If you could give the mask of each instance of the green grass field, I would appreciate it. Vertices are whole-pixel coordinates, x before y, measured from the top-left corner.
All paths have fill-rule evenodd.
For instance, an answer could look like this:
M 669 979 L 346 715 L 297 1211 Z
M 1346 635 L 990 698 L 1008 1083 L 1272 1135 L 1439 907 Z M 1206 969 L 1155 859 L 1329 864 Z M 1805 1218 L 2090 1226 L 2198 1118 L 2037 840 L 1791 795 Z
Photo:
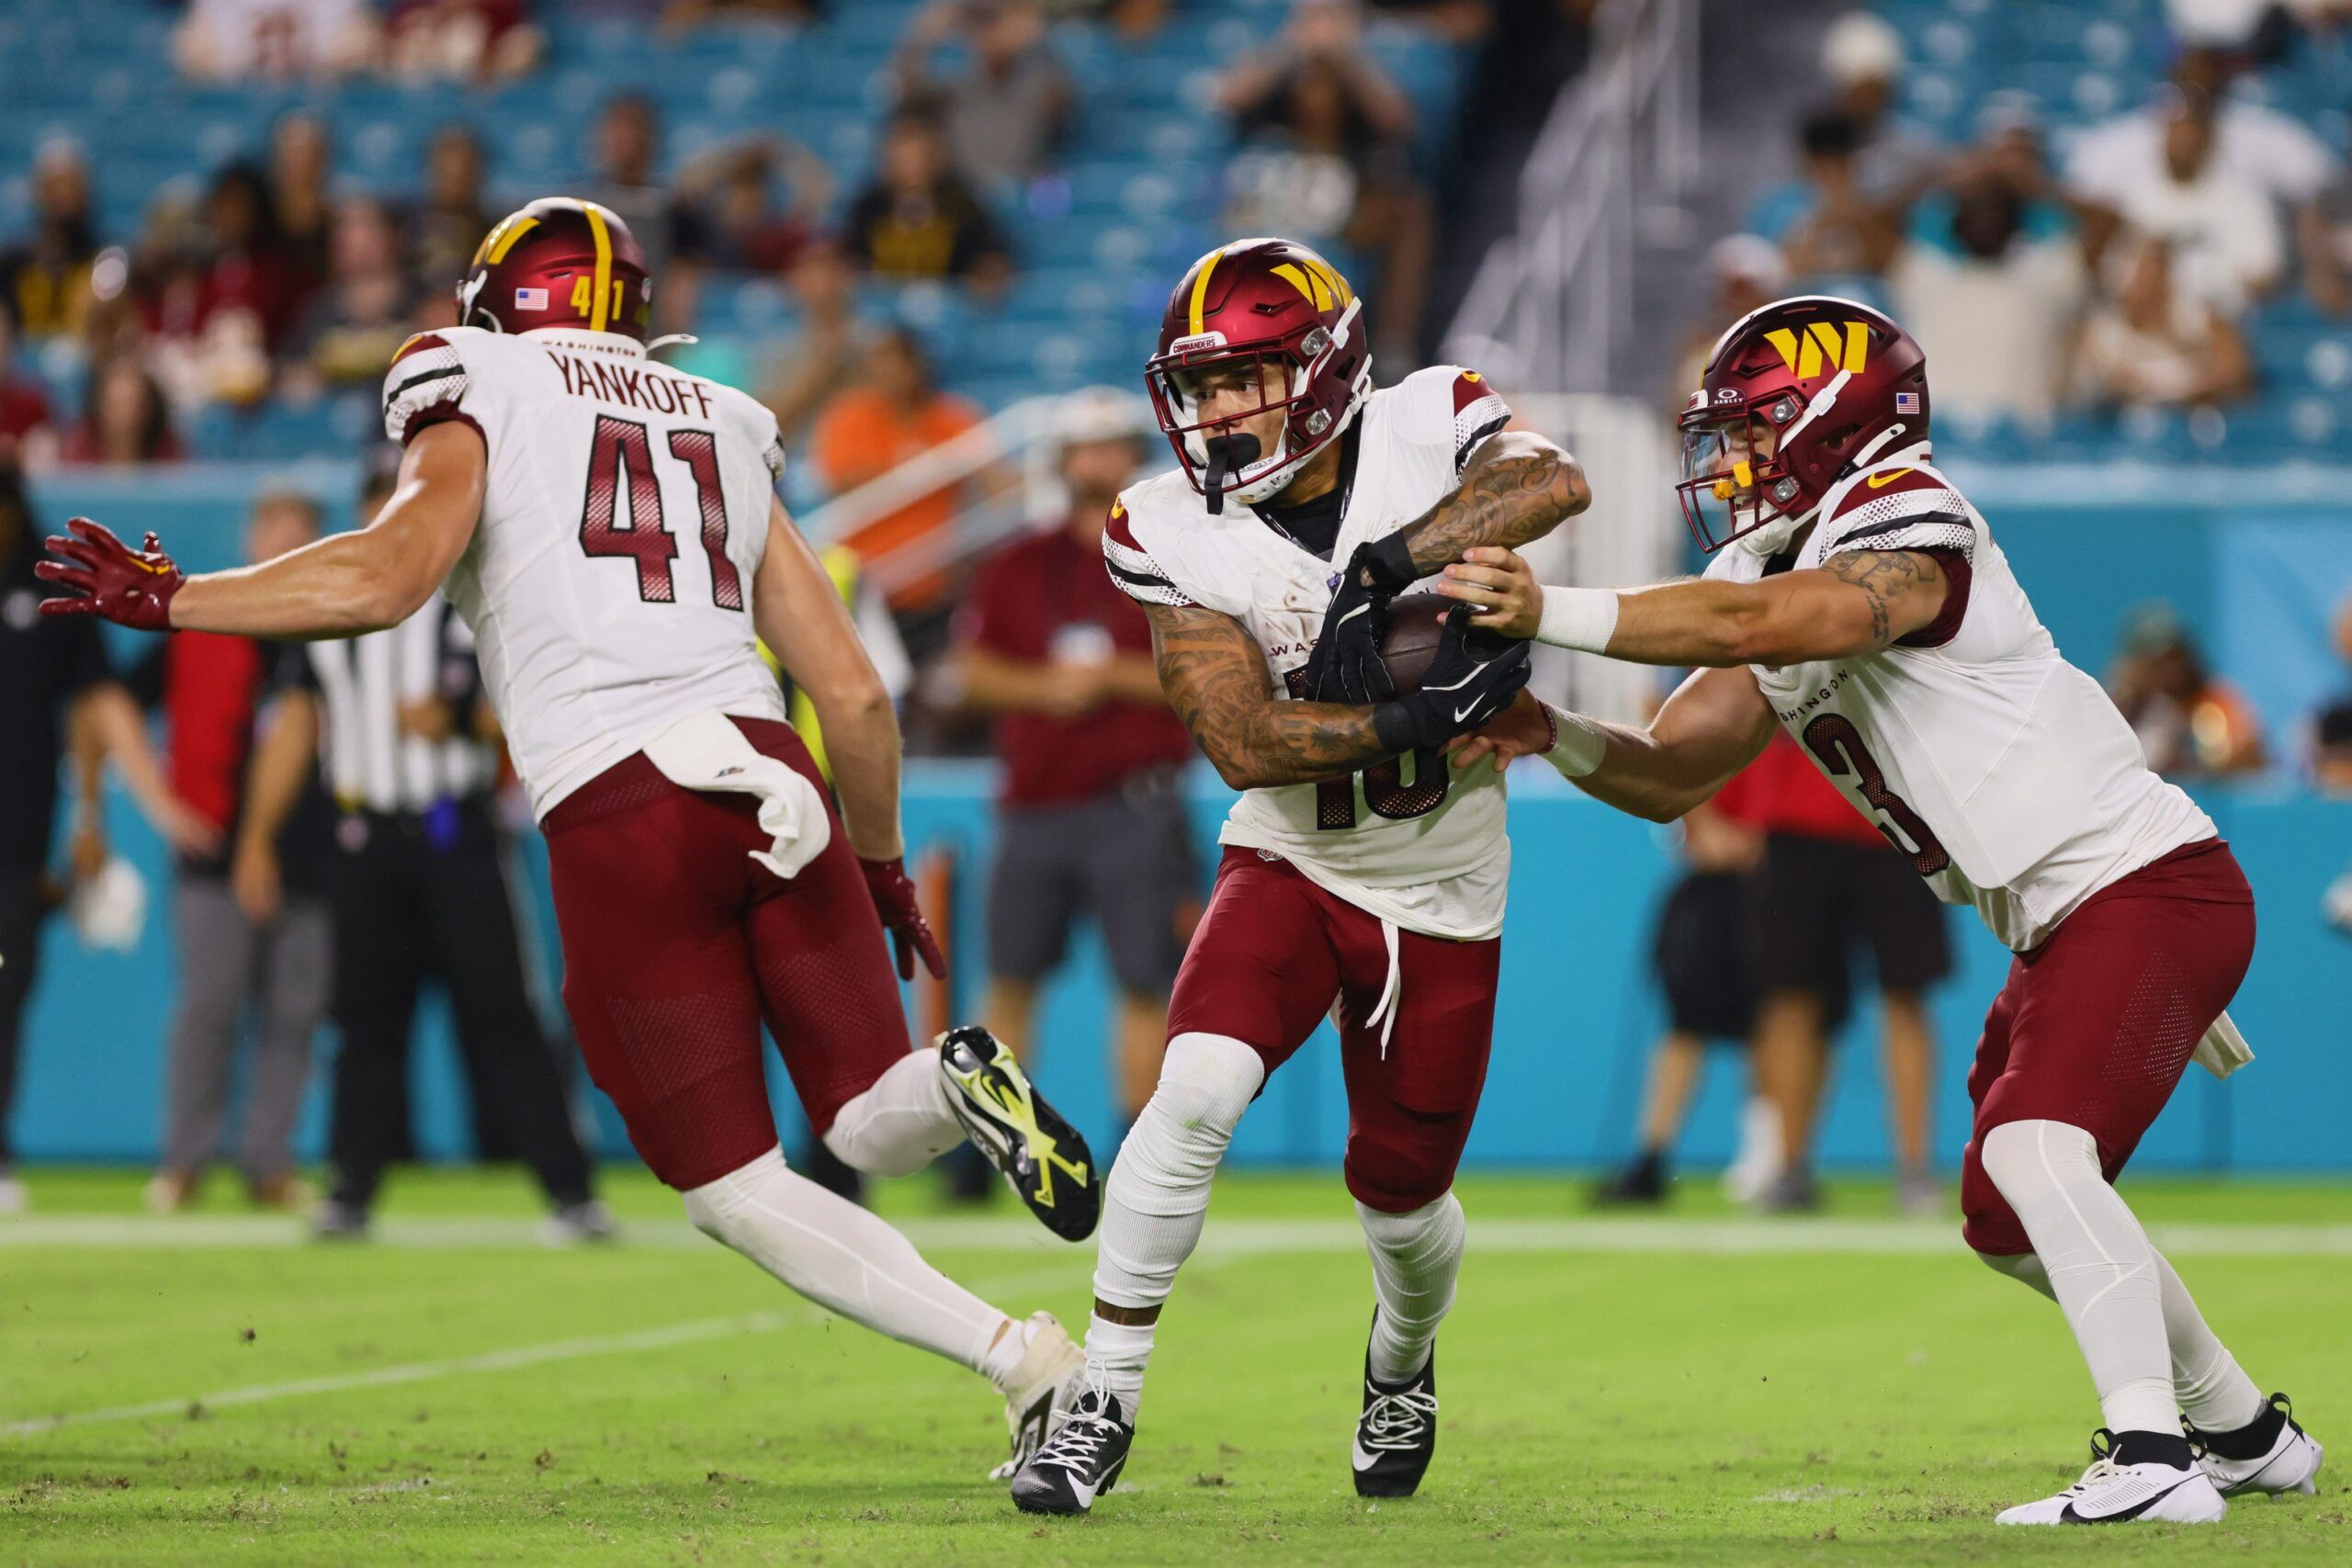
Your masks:
M 533 1245 L 527 1192 L 503 1174 L 403 1177 L 372 1247 L 301 1246 L 292 1226 L 220 1207 L 169 1223 L 137 1213 L 137 1179 L 121 1173 L 33 1172 L 34 1215 L 0 1224 L 0 1562 L 968 1563 L 1969 1562 L 2098 1555 L 2102 1562 L 2352 1562 L 2352 1449 L 2310 1498 L 2241 1502 L 2219 1529 L 1996 1532 L 1995 1510 L 2055 1488 L 2078 1470 L 2097 1409 L 2057 1312 L 1961 1252 L 1952 1227 L 1885 1221 L 1883 1190 L 1843 1187 L 1825 1222 L 1740 1222 L 1699 1190 L 1662 1220 L 1590 1221 L 1562 1179 L 1465 1179 L 1472 1251 L 1442 1346 L 1442 1438 L 1421 1496 L 1372 1506 L 1353 1497 L 1346 1460 L 1370 1287 L 1350 1207 L 1331 1176 L 1229 1180 L 1162 1327 L 1135 1461 L 1091 1520 L 1046 1524 L 1016 1514 L 984 1472 L 1001 1456 L 1001 1404 L 973 1377 L 803 1308 L 763 1275 L 686 1230 L 671 1199 L 639 1177 L 611 1183 L 631 1238 L 616 1248 L 550 1253 Z M 2352 1444 L 2352 1190 L 2138 1182 L 2130 1190 L 2256 1380 L 2290 1390 L 2318 1437 Z M 979 1219 L 938 1214 L 918 1181 L 885 1195 L 938 1263 L 1007 1308 L 1083 1321 L 1091 1250 L 1053 1244 L 1006 1203 Z

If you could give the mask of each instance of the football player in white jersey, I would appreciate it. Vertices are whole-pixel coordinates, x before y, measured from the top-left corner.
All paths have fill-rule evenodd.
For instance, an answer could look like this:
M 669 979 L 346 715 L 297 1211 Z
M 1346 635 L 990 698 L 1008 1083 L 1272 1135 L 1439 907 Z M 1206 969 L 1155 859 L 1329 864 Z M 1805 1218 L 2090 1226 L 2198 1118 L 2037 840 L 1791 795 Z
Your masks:
M 1035 1094 L 1010 1055 L 979 1028 L 952 1031 L 935 1050 L 910 1051 L 885 929 L 910 979 L 917 953 L 935 974 L 943 962 L 901 865 L 898 731 L 890 703 L 828 577 L 775 497 L 783 458 L 774 415 L 742 392 L 650 362 L 645 339 L 651 280 L 627 226 L 594 203 L 544 197 L 510 215 L 487 235 L 458 292 L 463 326 L 413 337 L 396 355 L 385 385 L 385 428 L 405 449 L 397 491 L 372 524 L 249 570 L 183 577 L 152 536 L 141 553 L 81 518 L 41 570 L 68 592 L 42 607 L 158 631 L 182 627 L 284 639 L 351 636 L 400 623 L 442 585 L 476 637 L 484 677 L 547 840 L 565 961 L 564 998 L 592 1076 L 619 1109 L 635 1145 L 702 1229 L 830 1310 L 979 1371 L 1007 1395 L 1016 1461 L 1033 1450 L 1081 1357 L 1048 1314 L 1016 1321 L 934 1271 L 891 1226 L 785 1168 L 763 1080 L 761 1026 L 773 1032 L 812 1125 L 834 1155 L 865 1172 L 904 1175 L 971 1134 L 1048 1227 L 1074 1241 L 1091 1232 L 1100 1191 L 1084 1144 Z M 773 649 L 823 722 L 841 807 L 834 812 L 754 639 Z
M 1017 1506 L 1041 1513 L 1083 1514 L 1125 1466 L 1158 1316 L 1200 1234 L 1213 1176 L 1243 1110 L 1328 1013 L 1337 1023 L 1351 1116 L 1344 1168 L 1372 1252 L 1377 1302 L 1352 1451 L 1353 1483 L 1363 1495 L 1409 1495 L 1428 1466 L 1435 1439 L 1434 1335 L 1453 1299 L 1464 1225 L 1451 1183 L 1486 1076 L 1509 859 L 1499 778 L 1449 779 L 1440 748 L 1498 713 L 1525 683 L 1527 644 L 1467 633 L 1457 612 L 1417 691 L 1397 694 L 1380 655 L 1388 604 L 1472 547 L 1530 542 L 1588 503 L 1581 470 L 1550 441 L 1505 428 L 1510 412 L 1475 371 L 1440 366 L 1374 392 L 1360 302 L 1324 258 L 1291 242 L 1257 238 L 1223 246 L 1197 261 L 1174 289 L 1146 378 L 1180 468 L 1126 490 L 1111 510 L 1102 544 L 1112 578 L 1146 607 L 1163 689 L 1224 779 L 1242 793 L 1226 823 L 1216 888 L 1175 984 L 1159 1085 L 1120 1151 L 1107 1190 L 1087 1348 L 1089 1386 L 1069 1418 L 1013 1481 Z
M 1808 296 L 1764 307 L 1725 332 L 1683 417 L 1685 517 L 1714 558 L 1703 580 L 1629 591 L 1539 587 L 1515 555 L 1475 550 L 1441 591 L 1488 610 L 1480 624 L 1636 662 L 1700 667 L 1645 729 L 1605 724 L 1527 703 L 1455 750 L 1458 765 L 1538 752 L 1595 797 L 1662 822 L 1690 810 L 1758 752 L 1777 721 L 1947 901 L 1972 904 L 2017 957 L 1987 1018 L 1969 1085 L 1975 1118 L 1963 1171 L 1964 1237 L 1988 1264 L 2057 1300 L 2087 1362 L 2105 1416 L 2090 1470 L 2061 1494 L 2002 1512 L 2004 1524 L 2221 1519 L 2228 1493 L 2311 1491 L 2322 1455 L 2278 1394 L 2266 1399 L 2209 1328 L 2179 1279 L 2111 1185 L 2193 1055 L 2224 1073 L 2246 1056 L 2222 1010 L 2248 966 L 2255 929 L 2252 892 L 2209 817 L 2146 767 L 2132 733 L 2097 682 L 2061 657 L 1979 514 L 1930 463 L 1928 385 L 1919 346 L 1885 316 L 1848 300 Z

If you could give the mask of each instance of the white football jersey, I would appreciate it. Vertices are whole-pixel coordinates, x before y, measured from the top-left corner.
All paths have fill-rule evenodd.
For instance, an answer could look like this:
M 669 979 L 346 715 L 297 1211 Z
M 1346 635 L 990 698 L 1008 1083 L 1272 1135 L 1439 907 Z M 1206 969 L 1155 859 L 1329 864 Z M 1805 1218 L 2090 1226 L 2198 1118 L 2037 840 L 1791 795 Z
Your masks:
M 514 336 L 457 327 L 418 335 L 396 355 L 384 390 L 385 430 L 402 444 L 434 423 L 459 420 L 481 433 L 489 455 L 487 487 L 477 531 L 446 586 L 448 597 L 476 637 L 483 678 L 537 817 L 680 718 L 699 710 L 784 721 L 787 716 L 777 680 L 760 659 L 750 611 L 752 585 L 763 556 L 782 448 L 774 415 L 739 390 L 648 361 L 642 345 L 615 333 L 549 328 Z
M 1996 935 L 2014 951 L 2032 949 L 2090 895 L 2176 848 L 2217 835 L 2214 824 L 2184 793 L 2150 771 L 2135 737 L 2098 682 L 2060 655 L 1978 513 L 1930 463 L 1925 442 L 1889 455 L 1841 481 L 1822 500 L 1817 523 L 1789 565 L 1815 569 L 1829 556 L 1853 549 L 1939 551 L 1951 583 L 1939 620 L 1878 653 L 1753 671 L 1781 721 L 1835 786 L 1906 856 L 1945 902 L 1973 904 Z M 1718 552 L 1706 575 L 1727 581 L 1757 581 L 1771 563 L 1736 546 Z
M 1371 395 L 1358 414 L 1356 468 L 1329 561 L 1294 543 L 1238 501 L 1213 515 L 1181 472 L 1167 472 L 1131 487 L 1114 505 L 1103 536 L 1106 565 L 1122 590 L 1147 604 L 1197 604 L 1229 615 L 1245 626 L 1265 652 L 1276 698 L 1293 697 L 1288 678 L 1306 663 L 1343 567 L 1357 547 L 1414 521 L 1456 488 L 1471 452 L 1510 417 L 1506 404 L 1475 372 L 1438 366 Z M 1330 892 L 1404 929 L 1453 940 L 1484 940 L 1501 929 L 1509 867 L 1503 780 L 1489 768 L 1457 774 L 1436 752 L 1379 763 L 1346 779 L 1244 791 L 1229 813 L 1219 840 L 1282 856 Z

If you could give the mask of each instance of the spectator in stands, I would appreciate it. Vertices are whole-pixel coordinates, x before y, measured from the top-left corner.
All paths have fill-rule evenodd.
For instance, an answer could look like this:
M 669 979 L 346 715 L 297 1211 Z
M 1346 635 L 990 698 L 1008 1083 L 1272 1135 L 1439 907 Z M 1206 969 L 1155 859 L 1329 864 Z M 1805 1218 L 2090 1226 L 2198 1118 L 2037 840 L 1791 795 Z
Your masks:
M 769 273 L 788 269 L 805 246 L 814 239 L 832 197 L 832 176 L 822 160 L 805 146 L 782 134 L 765 134 L 717 147 L 688 161 L 674 181 L 678 204 L 691 216 L 692 243 L 699 262 L 723 271 Z
M 334 215 L 331 274 L 327 285 L 308 305 L 289 339 L 288 389 L 300 393 L 379 387 L 392 355 L 412 331 L 413 286 L 400 255 L 400 241 L 388 208 L 374 197 L 353 197 L 339 203 Z
M 2278 230 L 2283 218 L 2303 263 L 2306 288 L 2324 305 L 2340 310 L 2345 302 L 2345 271 L 2328 233 L 2322 200 L 2343 176 L 2343 162 L 2318 135 L 2292 117 L 2232 88 L 2247 62 L 2239 51 L 2193 39 L 2177 56 L 2168 85 L 2148 107 L 2102 122 L 2076 137 L 2065 167 L 2066 182 L 2089 216 L 2088 234 L 2095 254 L 2123 221 L 2149 227 L 2145 215 L 2152 200 L 2166 210 L 2181 204 L 2168 166 L 2176 157 L 2169 127 L 2186 113 L 2208 123 L 2216 186 L 2267 200 L 2270 210 L 2257 238 L 2270 255 L 2266 273 L 2275 278 L 2284 266 Z
M 1843 110 L 1829 109 L 1808 114 L 1798 128 L 1803 172 L 1798 182 L 1767 193 L 1750 218 L 1750 228 L 1781 244 L 1792 272 L 1800 280 L 1877 277 L 1884 271 L 1902 236 L 1897 211 L 1864 192 L 1861 183 L 1862 127 Z
M 1229 232 L 1283 233 L 1325 249 L 1350 247 L 1376 258 L 1376 301 L 1366 312 L 1383 335 L 1374 351 L 1396 363 L 1418 363 L 1420 319 L 1427 298 L 1434 240 L 1430 199 L 1411 164 L 1412 104 L 1372 58 L 1363 41 L 1361 13 L 1354 0 L 1299 0 L 1276 47 L 1249 53 L 1218 82 L 1217 100 L 1247 144 L 1226 171 L 1229 195 L 1224 218 Z
M 932 0 L 917 13 L 891 62 L 899 101 L 931 106 L 942 120 L 956 172 L 977 190 L 992 190 L 1000 182 L 1023 182 L 1043 171 L 1067 126 L 1073 94 L 1067 74 L 1047 43 L 1044 11 L 1034 0 Z M 932 59 L 942 45 L 959 44 L 967 60 L 961 70 L 951 75 L 934 74 Z
M 1102 530 L 1114 501 L 1139 471 L 1151 414 L 1133 394 L 1098 387 L 1064 400 L 1059 461 L 1069 510 L 1054 525 L 1005 546 L 980 566 L 957 621 L 956 668 L 967 703 L 994 716 L 993 745 L 1001 765 L 997 854 L 989 892 L 989 990 L 984 1010 L 991 1028 L 1024 1058 L 1035 1049 L 1038 989 L 1064 962 L 1072 924 L 1083 913 L 1102 930 L 1116 984 L 1114 1100 L 1124 1120 L 1132 1122 L 1155 1088 L 1166 1035 L 1168 1000 L 1199 892 L 1181 779 L 1191 752 L 1188 734 L 1160 692 L 1146 618 L 1102 571 Z
M 2322 706 L 2314 716 L 2312 739 L 2314 776 L 2322 788 L 2334 795 L 2352 795 L 2352 687 L 2347 687 Z M 2334 630 L 2336 651 L 2348 668 L 2352 666 L 2352 594 L 2347 594 L 2335 615 Z
M 2159 238 L 2128 239 L 2109 246 L 2106 270 L 2116 279 L 2109 293 L 2098 300 L 2086 322 L 2072 374 L 2075 395 L 2098 407 L 2174 408 L 2218 405 L 2245 397 L 2253 387 L 2253 362 L 2245 342 L 2233 321 L 2207 299 L 2185 296 L 2177 284 L 2170 245 Z
M 2066 384 L 2088 285 L 2079 244 L 2071 234 L 2030 232 L 2028 196 L 1998 169 L 1981 161 L 1962 175 L 1937 215 L 1937 231 L 1912 236 L 1896 254 L 1888 279 L 1896 316 L 1919 341 L 1935 367 L 1935 415 L 1975 421 L 1996 415 L 2045 423 L 2056 410 Z
M 2156 175 L 2121 193 L 2115 211 L 2129 229 L 2166 241 L 2173 264 L 2175 285 L 2193 299 L 2233 319 L 2278 281 L 2284 263 L 2276 206 L 2259 186 L 2241 179 L 2215 158 L 2217 125 L 2211 99 L 2185 95 L 2176 98 L 2162 131 L 2162 165 Z
M 334 203 L 330 186 L 334 154 L 331 135 L 326 124 L 316 115 L 300 110 L 284 115 L 274 127 L 268 176 L 269 209 L 276 219 L 278 252 L 292 273 L 311 281 L 325 277 L 330 268 Z
M 1905 54 L 1900 36 L 1886 19 L 1866 11 L 1853 11 L 1838 19 L 1823 33 L 1820 67 L 1833 88 L 1835 107 L 1854 126 L 1853 182 L 1860 197 L 1899 221 L 1899 215 L 1938 178 L 1945 158 L 1942 149 L 1905 122 L 1897 112 Z
M 374 58 L 380 33 L 368 0 L 192 0 L 173 38 L 173 55 L 178 69 L 187 75 L 211 81 L 283 81 L 343 75 L 365 69 Z
M 1706 362 L 1717 340 L 1734 321 L 1786 293 L 1787 265 L 1777 245 L 1755 234 L 1734 234 L 1718 241 L 1707 253 L 1707 270 L 1715 292 L 1708 310 L 1690 327 L 1669 378 L 1666 395 L 1669 418 L 1679 420 L 1692 392 L 1702 381 Z
M 799 452 L 819 411 L 855 385 L 875 354 L 875 333 L 856 312 L 856 271 L 836 241 L 817 239 L 803 248 L 786 274 L 797 306 L 797 332 L 769 355 L 761 396 L 776 417 L 787 448 Z
M 2212 776 L 2261 770 L 2268 762 L 2259 716 L 2242 692 L 2211 673 L 2201 652 L 2176 609 L 2160 600 L 2137 605 L 2126 615 L 2119 641 L 2119 655 L 2106 682 L 2112 698 L 2137 735 L 2151 768 L 2170 777 Z
M 16 362 L 15 321 L 5 301 L 0 301 L 0 468 L 38 470 L 54 458 L 57 446 L 57 434 L 46 391 L 40 381 L 23 372 Z
M 820 20 L 826 10 L 825 0 L 669 0 L 661 16 L 663 28 L 679 33 L 711 21 L 768 21 L 797 27 Z
M 178 461 L 185 454 L 172 425 L 168 407 L 156 378 L 133 353 L 120 352 L 94 367 L 88 378 L 85 416 L 64 437 L 58 456 L 65 463 L 112 466 L 128 466 Z
M 854 200 L 847 217 L 845 236 L 850 248 L 871 274 L 892 280 L 961 279 L 985 291 L 999 289 L 1011 274 L 1011 258 L 1002 233 L 967 186 L 950 169 L 939 123 L 927 113 L 901 109 L 886 128 L 874 182 Z
M 616 212 L 630 228 L 646 254 L 650 271 L 663 280 L 653 304 L 657 332 L 683 331 L 695 321 L 700 269 L 692 243 L 691 227 L 659 175 L 661 125 L 655 103 L 641 94 L 625 91 L 607 99 L 594 132 L 596 171 L 583 195 Z
M 475 132 L 464 124 L 448 124 L 436 130 L 427 152 L 425 196 L 406 222 L 418 290 L 425 301 L 440 303 L 452 313 L 445 324 L 454 324 L 453 289 L 494 220 L 483 199 L 483 152 Z
M 530 22 L 528 0 L 391 0 L 387 25 L 386 59 L 390 74 L 409 81 L 497 82 L 519 77 L 535 69 L 545 54 L 546 35 Z
M 836 493 L 851 491 L 974 428 L 980 412 L 966 400 L 939 390 L 921 341 L 902 326 L 881 333 L 871 352 L 867 383 L 840 394 L 820 412 L 811 436 L 811 458 L 823 482 Z M 860 527 L 844 540 L 875 572 L 894 611 L 906 615 L 937 609 L 945 585 L 943 569 L 958 498 L 953 486 L 919 498 Z
M 235 313 L 249 315 L 259 329 L 263 343 L 273 350 L 281 344 L 293 321 L 322 277 L 308 256 L 306 242 L 289 239 L 280 222 L 272 188 L 258 171 L 245 164 L 232 164 L 215 176 L 204 204 L 208 253 L 198 326 L 209 327 L 216 317 Z
M 266 715 L 278 659 L 302 657 L 301 648 L 192 631 L 161 642 L 133 682 L 164 718 L 172 789 L 235 850 L 187 852 L 177 857 L 172 910 L 180 985 L 168 1037 L 162 1158 L 146 1192 L 150 1208 L 168 1213 L 188 1207 L 220 1145 L 243 1016 L 250 1006 L 254 1027 L 235 1160 L 253 1202 L 272 1209 L 300 1208 L 309 1196 L 294 1175 L 290 1137 L 311 1065 L 313 1038 L 327 1011 L 333 964 L 331 926 L 317 877 L 330 829 L 328 803 L 307 779 L 305 739 L 280 715 Z M 256 564 L 311 543 L 319 535 L 319 510 L 306 496 L 279 491 L 259 496 L 249 512 L 247 558 Z
M 32 232 L 24 240 L 0 251 L 0 312 L 11 312 L 19 330 L 31 339 L 78 335 L 90 302 L 90 272 L 97 249 L 88 169 L 80 147 L 67 139 L 52 138 L 40 145 L 31 170 Z

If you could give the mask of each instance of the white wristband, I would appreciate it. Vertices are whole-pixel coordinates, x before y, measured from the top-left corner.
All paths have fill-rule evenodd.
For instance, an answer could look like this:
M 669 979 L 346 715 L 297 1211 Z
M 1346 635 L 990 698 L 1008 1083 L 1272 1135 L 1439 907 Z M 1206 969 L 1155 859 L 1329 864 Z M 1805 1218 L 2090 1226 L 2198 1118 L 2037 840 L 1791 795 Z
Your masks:
M 1555 730 L 1552 746 L 1541 755 L 1565 778 L 1572 781 L 1588 776 L 1598 770 L 1606 758 L 1606 734 L 1581 715 L 1538 701 Z
M 1619 619 L 1620 599 L 1614 591 L 1546 585 L 1543 590 L 1544 602 L 1535 638 L 1548 645 L 1593 653 L 1603 653 Z

